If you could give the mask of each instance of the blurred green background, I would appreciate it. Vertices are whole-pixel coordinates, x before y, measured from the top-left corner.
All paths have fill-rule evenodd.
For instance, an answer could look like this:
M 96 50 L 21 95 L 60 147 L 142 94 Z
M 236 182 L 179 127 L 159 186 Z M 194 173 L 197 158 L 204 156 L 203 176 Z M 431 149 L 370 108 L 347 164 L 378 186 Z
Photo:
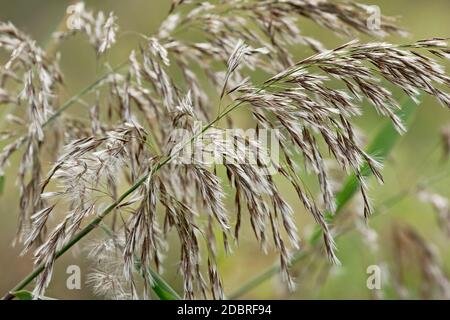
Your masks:
M 450 111 L 440 106 L 434 99 L 426 97 L 418 111 L 407 134 L 403 136 L 384 168 L 385 185 L 381 186 L 371 180 L 370 195 L 376 208 L 392 196 L 412 186 L 422 179 L 450 170 L 450 166 L 443 158 L 440 133 L 443 127 L 450 125 Z M 305 271 L 308 261 L 300 263 L 294 270 L 297 275 L 298 286 L 295 294 L 288 294 L 276 278 L 263 284 L 244 297 L 249 298 L 319 298 L 324 299 L 347 298 L 366 299 L 374 295 L 366 286 L 366 267 L 379 261 L 370 252 L 359 233 L 350 232 L 337 241 L 338 254 L 343 266 L 333 267 L 327 278 L 322 271 L 327 269 L 327 261 L 320 259 Z M 379 257 L 388 264 L 394 264 L 397 253 L 394 247 L 392 235 L 395 228 L 402 225 L 410 225 L 435 248 L 445 271 L 450 274 L 450 250 L 448 237 L 441 229 L 432 208 L 422 202 L 413 194 L 385 210 L 382 215 L 373 219 L 369 224 L 379 232 Z M 128 31 L 150 34 L 157 29 L 161 21 L 166 17 L 171 0 L 110 0 L 106 1 L 85 1 L 88 8 L 114 12 L 119 18 L 120 34 L 118 44 L 105 59 L 114 65 L 126 59 L 132 49 L 136 47 L 138 38 Z M 386 41 L 397 43 L 406 43 L 425 38 L 450 36 L 450 0 L 399 0 L 393 1 L 367 1 L 367 3 L 379 5 L 385 15 L 400 16 L 399 24 L 411 33 L 408 38 L 390 37 Z M 17 156 L 12 159 L 13 164 L 6 173 L 6 189 L 0 200 L 0 293 L 4 293 L 32 269 L 32 262 L 29 255 L 20 257 L 21 248 L 12 246 L 17 224 L 18 208 L 18 194 L 15 182 Z M 15 25 L 29 34 L 43 47 L 48 40 L 50 35 L 59 24 L 70 1 L 62 0 L 0 0 L 0 20 L 12 21 Z M 219 263 L 226 291 L 231 292 L 253 276 L 263 271 L 276 261 L 276 256 L 262 254 L 254 238 L 246 224 L 246 229 L 241 239 L 241 246 L 235 249 L 233 256 L 221 256 Z M 61 65 L 65 78 L 65 96 L 69 97 L 94 80 L 98 72 L 95 54 L 83 37 L 78 36 L 63 44 Z M 75 250 L 58 261 L 51 286 L 47 292 L 49 296 L 71 299 L 95 298 L 86 284 L 79 290 L 67 290 L 65 284 L 67 266 L 73 264 L 81 265 L 84 280 L 89 269 L 80 250 Z M 311 219 L 300 205 L 294 194 L 285 184 L 281 184 L 284 193 L 294 208 L 302 239 L 306 239 L 313 226 Z M 303 33 L 320 39 L 330 48 L 348 41 L 306 21 L 302 29 Z M 370 140 L 385 121 L 369 108 L 365 108 L 365 115 L 356 121 Z M 181 278 L 176 271 L 177 249 L 173 249 L 167 258 L 165 279 L 178 290 L 182 289 Z M 412 274 L 408 286 L 413 298 L 420 297 L 418 290 L 421 280 L 412 267 Z M 432 190 L 450 198 L 449 178 L 433 185 Z M 245 127 L 253 120 L 242 110 L 237 123 Z M 298 48 L 298 58 L 309 54 L 305 48 Z M 393 298 L 397 296 L 387 290 L 385 298 Z M 84 108 L 74 112 L 83 114 Z M 365 41 L 371 38 L 362 37 Z

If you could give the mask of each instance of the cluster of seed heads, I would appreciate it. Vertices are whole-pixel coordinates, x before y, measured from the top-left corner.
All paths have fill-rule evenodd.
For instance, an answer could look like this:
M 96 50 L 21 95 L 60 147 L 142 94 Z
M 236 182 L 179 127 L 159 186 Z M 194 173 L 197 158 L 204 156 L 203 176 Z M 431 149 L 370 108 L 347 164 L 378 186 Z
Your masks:
M 256 129 L 277 129 L 283 161 L 274 165 L 279 175 L 291 183 L 301 202 L 322 229 L 326 254 L 332 262 L 338 264 L 333 237 L 324 215 L 326 211 L 332 214 L 336 206 L 326 161 L 331 156 L 342 170 L 355 173 L 360 183 L 365 216 L 371 213 L 366 184 L 359 168 L 365 163 L 382 182 L 376 155 L 364 153 L 351 120 L 362 113 L 361 104 L 367 100 L 381 115 L 390 118 L 400 133 L 406 130 L 396 113 L 399 106 L 389 88 L 398 88 L 414 99 L 423 91 L 450 108 L 450 79 L 436 59 L 449 58 L 450 50 L 445 39 L 428 39 L 405 45 L 395 45 L 382 42 L 360 43 L 356 39 L 329 51 L 317 40 L 304 35 L 299 27 L 300 19 L 308 19 L 321 27 L 346 37 L 356 37 L 359 32 L 379 37 L 394 33 L 403 34 L 392 18 L 382 17 L 380 29 L 367 28 L 368 11 L 365 5 L 324 0 L 237 0 L 217 1 L 173 0 L 169 15 L 153 35 L 141 35 L 139 49 L 130 53 L 125 73 L 114 70 L 96 84 L 96 102 L 91 106 L 80 100 L 78 104 L 89 109 L 89 117 L 80 120 L 58 111 L 58 97 L 63 77 L 56 60 L 10 23 L 0 22 L 0 48 L 9 52 L 10 57 L 0 70 L 0 104 L 14 104 L 27 111 L 22 118 L 8 116 L 17 131 L 24 130 L 25 134 L 17 139 L 11 132 L 3 132 L 4 139 L 15 139 L 0 152 L 0 170 L 2 174 L 11 155 L 24 145 L 19 171 L 20 209 L 18 240 L 24 243 L 26 250 L 34 250 L 36 264 L 44 264 L 44 271 L 39 275 L 34 293 L 39 297 L 50 283 L 54 263 L 58 252 L 90 218 L 112 215 L 112 239 L 104 239 L 94 247 L 91 256 L 97 263 L 89 280 L 95 292 L 110 298 L 139 298 L 137 275 L 144 279 L 143 297 L 147 298 L 152 281 L 151 268 L 161 271 L 169 233 L 176 233 L 180 244 L 179 268 L 184 280 L 184 298 L 206 297 L 224 298 L 221 278 L 216 263 L 219 240 L 229 253 L 238 240 L 242 220 L 249 220 L 255 236 L 264 251 L 275 250 L 279 253 L 283 278 L 292 289 L 294 282 L 289 272 L 290 251 L 301 247 L 293 213 L 266 167 L 247 162 L 250 141 L 244 136 L 236 134 L 230 143 L 220 138 L 224 130 L 218 123 L 223 118 L 232 127 L 231 112 L 240 107 L 253 116 Z M 113 48 L 118 30 L 114 14 L 92 13 L 81 3 L 76 5 L 77 29 L 55 34 L 60 42 L 72 33 L 83 32 L 99 55 Z M 220 155 L 232 160 L 222 164 L 227 176 L 221 178 L 216 167 L 198 161 L 179 165 L 180 152 L 187 144 L 198 145 L 199 140 L 211 142 Z M 305 168 L 315 173 L 320 185 L 323 205 L 316 201 L 302 181 L 302 168 L 295 159 L 302 157 Z M 44 148 L 53 145 L 54 163 L 45 175 L 41 158 Z M 226 208 L 226 186 L 232 187 L 236 214 Z M 311 57 L 298 61 L 292 49 L 299 46 L 311 51 Z M 196 41 L 182 39 L 184 30 L 195 30 L 200 33 Z M 125 183 L 133 187 L 127 197 L 120 197 Z M 172 134 L 180 127 L 191 134 L 181 137 Z M 64 213 L 63 218 L 47 233 L 57 216 L 56 212 Z M 264 74 L 267 80 L 258 84 L 255 74 Z M 206 124 L 200 131 L 194 123 L 200 120 Z M 249 149 L 256 152 L 263 147 L 257 144 Z M 174 68 L 183 80 L 173 77 Z

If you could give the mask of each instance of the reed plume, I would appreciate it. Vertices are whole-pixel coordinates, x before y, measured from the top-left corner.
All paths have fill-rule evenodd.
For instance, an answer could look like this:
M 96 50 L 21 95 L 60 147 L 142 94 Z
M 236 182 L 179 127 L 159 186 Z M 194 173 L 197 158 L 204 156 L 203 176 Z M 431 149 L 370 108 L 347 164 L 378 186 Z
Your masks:
M 139 47 L 131 52 L 120 73 L 116 68 L 95 85 L 96 102 L 91 107 L 78 98 L 74 103 L 88 109 L 88 115 L 80 121 L 58 111 L 58 98 L 64 78 L 56 60 L 8 21 L 0 23 L 0 47 L 11 55 L 1 70 L 0 104 L 16 104 L 27 110 L 26 118 L 14 124 L 24 135 L 11 141 L 0 153 L 0 173 L 4 170 L 11 155 L 24 145 L 18 176 L 20 191 L 20 211 L 18 240 L 24 243 L 26 250 L 34 250 L 36 264 L 45 266 L 37 279 L 34 295 L 42 295 L 49 284 L 57 254 L 77 233 L 90 217 L 102 219 L 111 212 L 114 241 L 106 238 L 101 244 L 101 262 L 89 279 L 95 292 L 110 298 L 148 298 L 152 280 L 151 267 L 161 272 L 165 253 L 170 249 L 166 241 L 171 229 L 177 235 L 180 245 L 179 267 L 184 280 L 184 298 L 224 298 L 222 282 L 216 261 L 217 247 L 222 244 L 228 253 L 238 243 L 242 219 L 248 220 L 263 251 L 275 249 L 279 254 L 283 278 L 291 289 L 296 285 L 289 272 L 291 250 L 301 248 L 293 211 L 281 193 L 267 166 L 262 165 L 260 156 L 271 150 L 242 134 L 228 135 L 220 120 L 227 119 L 228 128 L 233 127 L 232 112 L 240 107 L 253 116 L 256 133 L 265 128 L 276 132 L 281 151 L 280 162 L 269 161 L 276 173 L 291 184 L 303 205 L 322 229 L 326 255 L 332 263 L 339 264 L 332 232 L 324 212 L 334 213 L 336 206 L 326 160 L 332 158 L 342 171 L 355 173 L 360 182 L 365 218 L 372 212 L 365 179 L 360 169 L 366 163 L 379 181 L 383 181 L 377 155 L 364 152 L 352 120 L 362 114 L 361 103 L 368 102 L 381 115 L 391 119 L 399 133 L 406 130 L 396 112 L 400 107 L 391 91 L 398 88 L 415 100 L 421 92 L 433 96 L 446 107 L 450 107 L 450 80 L 438 59 L 449 58 L 450 50 L 446 39 L 427 39 L 400 46 L 379 41 L 367 43 L 352 40 L 330 50 L 317 40 L 304 35 L 299 27 L 298 18 L 304 18 L 347 39 L 363 34 L 381 38 L 389 34 L 404 34 L 393 18 L 381 17 L 379 29 L 368 28 L 369 14 L 365 5 L 349 2 L 301 0 L 270 0 L 186 1 L 174 0 L 169 15 L 153 35 L 140 35 Z M 56 41 L 62 41 L 72 34 L 83 33 L 99 57 L 117 45 L 118 19 L 114 14 L 92 13 L 79 2 L 75 29 L 55 34 Z M 299 155 L 306 170 L 314 173 L 320 186 L 322 202 L 317 202 L 303 182 Z M 43 147 L 52 143 L 52 134 L 57 136 L 62 145 L 54 150 L 56 159 L 45 175 L 41 159 Z M 205 145 L 212 146 L 216 158 L 227 159 L 220 166 L 204 161 L 210 151 Z M 312 55 L 299 61 L 293 49 L 298 46 L 306 46 Z M 200 31 L 199 41 L 184 40 L 183 31 L 193 29 Z M 230 195 L 224 190 L 227 186 L 233 190 L 235 214 L 225 204 Z M 55 212 L 65 212 L 63 219 L 47 232 Z M 186 147 L 200 157 L 184 159 Z M 144 290 L 138 293 L 137 275 L 143 278 Z M 110 262 L 107 257 L 120 252 L 120 259 Z M 57 122 L 60 131 L 50 131 L 52 122 Z M 227 178 L 222 178 L 216 169 L 224 169 Z M 17 83 L 19 90 L 13 91 L 8 83 Z M 263 74 L 267 80 L 259 83 L 257 74 Z M 124 185 L 131 191 L 120 196 Z M 175 77 L 174 73 L 182 74 L 182 82 Z

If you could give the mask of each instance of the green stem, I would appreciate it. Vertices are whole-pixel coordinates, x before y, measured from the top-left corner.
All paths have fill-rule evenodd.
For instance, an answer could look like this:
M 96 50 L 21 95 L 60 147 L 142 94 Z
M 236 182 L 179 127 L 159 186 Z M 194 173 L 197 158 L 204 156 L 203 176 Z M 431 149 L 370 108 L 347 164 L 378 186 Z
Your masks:
M 42 127 L 46 127 L 50 124 L 66 110 L 79 100 L 83 96 L 91 92 L 97 88 L 103 80 L 104 81 L 109 75 L 113 74 L 123 68 L 123 67 L 129 63 L 127 62 L 123 62 L 111 70 L 105 73 L 95 81 L 83 89 L 77 94 L 73 96 L 69 99 L 59 108 L 43 123 Z M 26 140 L 26 136 L 22 136 L 22 137 L 18 139 L 19 146 L 23 144 Z
M 273 266 L 260 274 L 256 276 L 242 286 L 227 297 L 227 299 L 234 300 L 245 294 L 261 284 L 262 283 L 268 280 L 277 274 L 281 271 L 281 267 L 278 263 Z M 300 251 L 295 254 L 292 258 L 290 262 L 290 267 L 307 257 L 309 251 L 305 250 L 306 251 Z
M 62 248 L 56 252 L 55 260 L 62 256 L 66 252 L 88 234 L 98 226 L 105 216 L 115 209 L 121 202 L 137 189 L 148 177 L 148 174 L 140 179 L 130 188 L 124 193 L 112 204 L 108 207 L 97 217 L 93 220 L 79 232 L 66 244 Z M 13 292 L 22 290 L 29 284 L 45 269 L 45 265 L 42 263 L 35 268 L 32 272 L 21 281 L 3 297 L 3 300 L 9 300 L 14 298 Z
M 249 292 L 274 276 L 279 273 L 281 269 L 278 263 L 256 276 L 250 280 L 241 287 L 233 292 L 228 296 L 228 299 L 233 300 L 237 299 Z M 290 267 L 294 266 L 305 258 L 311 253 L 313 252 L 315 248 L 319 248 L 316 241 L 307 249 L 302 251 L 297 251 L 291 260 Z M 379 207 L 385 209 L 393 206 L 402 200 L 408 195 L 410 194 L 410 190 L 406 191 L 402 191 L 397 194 L 386 201 Z M 347 233 L 353 229 L 348 228 L 345 233 L 341 233 L 335 238 L 339 238 Z M 374 213 L 375 216 L 378 211 Z
M 86 87 L 84 89 L 74 96 L 73 96 L 68 100 L 58 109 L 43 123 L 42 127 L 44 128 L 50 124 L 66 110 L 70 107 L 76 102 L 83 96 L 91 92 L 99 86 L 102 81 L 106 79 L 109 75 L 113 74 L 118 71 L 125 66 L 129 62 L 125 61 L 117 66 L 111 70 L 105 73 L 99 78 L 97 80 Z M 17 146 L 16 150 L 26 142 L 27 137 L 26 135 L 21 137 L 16 140 Z M 0 195 L 2 194 L 4 186 L 5 180 L 4 174 L 0 174 Z M 1 119 L 0 122 L 1 125 Z
M 141 178 L 130 188 L 124 193 L 113 203 L 102 212 L 97 218 L 92 221 L 72 238 L 69 242 L 56 252 L 55 260 L 61 256 L 88 234 L 97 227 L 102 220 L 106 216 L 118 206 L 126 198 L 143 184 L 150 174 L 147 174 Z M 79 94 L 68 101 L 59 109 L 55 113 L 44 125 L 46 125 L 50 123 L 72 104 L 79 99 L 80 96 L 90 91 L 110 74 L 121 68 L 127 62 L 125 62 L 106 74 L 95 82 L 86 88 Z M 44 264 L 41 264 L 21 281 L 2 298 L 5 299 L 13 299 L 14 297 L 10 292 L 15 292 L 23 289 L 35 279 L 45 268 Z M 190 140 L 183 145 L 179 150 L 182 150 L 184 146 L 188 145 L 228 114 L 244 103 L 243 100 L 235 104 L 231 103 L 228 107 L 231 108 L 225 108 L 224 112 L 216 117 L 213 121 L 208 124 L 198 133 L 193 135 Z M 173 155 L 168 157 L 157 165 L 152 171 L 151 174 L 153 174 L 172 159 Z M 271 80 L 264 83 L 257 91 L 257 93 L 272 85 L 278 81 L 276 80 Z
M 51 34 L 45 39 L 43 47 L 45 52 L 45 56 L 48 58 L 53 56 L 54 52 L 56 51 L 58 47 L 58 43 L 55 41 L 53 41 L 53 37 Z M 57 31 L 55 32 L 62 32 L 66 31 L 67 25 L 66 26 L 66 21 L 68 14 L 67 12 L 63 17 L 58 23 L 58 25 L 53 29 Z M 4 115 L 12 111 L 12 106 L 10 105 L 2 112 L 0 120 L 0 127 L 4 127 L 3 126 L 5 119 Z M 70 1 L 70 3 L 74 2 L 75 1 Z
M 121 202 L 142 185 L 149 176 L 149 174 L 147 174 L 141 178 L 130 188 L 124 193 L 113 203 L 108 207 L 96 218 L 92 221 L 79 232 L 66 244 L 62 248 L 56 252 L 55 260 L 61 256 L 88 234 L 97 227 L 108 214 L 121 204 Z M 106 77 L 124 67 L 129 61 L 125 61 L 107 73 L 85 88 L 79 93 L 68 100 L 43 124 L 43 128 L 51 123 L 81 97 L 95 89 Z M 4 300 L 10 300 L 14 298 L 13 292 L 19 291 L 23 289 L 35 279 L 38 275 L 44 271 L 45 265 L 42 263 L 22 280 L 1 299 Z M 230 110 L 220 115 L 218 115 L 216 119 L 204 127 L 201 132 L 193 136 L 183 147 L 188 144 L 193 142 L 200 135 L 210 128 L 232 110 Z M 158 170 L 173 158 L 169 156 L 164 161 L 160 162 L 152 173 L 156 172 Z M 26 136 L 19 138 L 19 146 L 23 144 L 26 140 Z M 237 107 L 243 103 L 241 102 L 233 107 L 233 111 Z
M 413 193 L 418 185 L 428 187 L 440 182 L 450 176 L 450 171 L 445 171 L 436 176 L 434 176 L 419 183 L 405 190 L 403 190 L 386 200 L 378 206 L 378 210 L 375 209 L 374 216 L 376 216 L 395 205 Z M 271 278 L 280 272 L 280 268 L 278 263 L 252 279 L 227 297 L 232 300 L 237 299 Z M 310 247 L 305 251 L 297 252 L 292 259 L 290 265 L 293 266 L 302 260 L 307 257 L 312 247 Z M 346 233 L 341 233 L 336 237 L 339 238 Z M 353 229 L 346 229 L 347 233 Z

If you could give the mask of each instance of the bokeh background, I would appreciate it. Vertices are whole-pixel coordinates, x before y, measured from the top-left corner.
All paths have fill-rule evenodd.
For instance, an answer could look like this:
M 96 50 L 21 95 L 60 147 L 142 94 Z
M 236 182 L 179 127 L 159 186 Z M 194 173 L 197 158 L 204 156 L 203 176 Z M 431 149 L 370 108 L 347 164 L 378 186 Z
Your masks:
M 390 267 L 391 273 L 397 270 L 402 248 L 397 246 L 395 240 L 396 230 L 407 227 L 414 229 L 435 251 L 444 272 L 450 275 L 450 249 L 448 236 L 443 230 L 432 207 L 420 201 L 414 192 L 398 201 L 386 201 L 426 179 L 450 171 L 450 164 L 444 159 L 441 138 L 441 129 L 450 125 L 450 111 L 443 108 L 433 99 L 426 97 L 417 112 L 410 126 L 409 132 L 403 136 L 385 165 L 384 171 L 385 183 L 382 187 L 370 179 L 371 190 L 370 194 L 375 208 L 382 209 L 380 214 L 373 218 L 369 224 L 378 232 L 379 251 L 376 257 L 372 254 L 360 233 L 351 230 L 337 240 L 338 254 L 343 266 L 330 268 L 320 251 L 314 261 L 310 259 L 303 261 L 294 268 L 298 281 L 297 291 L 291 295 L 287 292 L 277 277 L 265 282 L 247 294 L 244 298 L 368 299 L 377 296 L 366 287 L 366 266 L 382 262 Z M 96 10 L 113 11 L 119 18 L 120 32 L 124 34 L 117 39 L 119 43 L 104 60 L 114 65 L 126 59 L 132 49 L 136 47 L 138 39 L 131 31 L 148 34 L 156 30 L 167 14 L 171 0 L 110 0 L 106 1 L 85 1 L 87 6 Z M 446 0 L 381 0 L 365 2 L 379 5 L 384 14 L 400 17 L 399 24 L 412 34 L 407 38 L 389 37 L 386 41 L 397 43 L 405 43 L 424 38 L 450 36 L 450 1 Z M 0 198 L 0 293 L 4 293 L 32 269 L 32 261 L 29 255 L 20 256 L 21 248 L 12 244 L 17 225 L 18 207 L 18 191 L 14 182 L 19 158 L 15 156 L 6 174 L 6 190 Z M 49 36 L 59 26 L 70 0 L 0 0 L 0 20 L 12 21 L 15 25 L 29 34 L 43 47 L 49 40 Z M 275 263 L 276 255 L 261 253 L 254 237 L 246 224 L 240 247 L 235 249 L 233 256 L 220 256 L 219 265 L 227 292 L 232 292 L 249 279 Z M 69 97 L 94 80 L 99 72 L 95 54 L 83 38 L 78 36 L 64 43 L 59 49 L 62 53 L 61 67 L 65 77 L 65 96 Z M 51 287 L 47 292 L 49 296 L 70 299 L 95 299 L 90 289 L 84 283 L 81 290 L 67 290 L 66 285 L 66 267 L 72 264 L 80 265 L 84 281 L 90 268 L 80 248 L 58 260 Z M 403 262 L 405 287 L 413 298 L 425 297 L 421 289 L 424 279 L 419 270 L 420 261 L 411 257 Z M 284 193 L 294 208 L 302 239 L 306 239 L 312 229 L 313 223 L 296 198 L 292 190 L 281 184 Z M 301 26 L 303 33 L 319 38 L 330 48 L 348 41 L 303 20 Z M 365 115 L 356 121 L 369 140 L 384 125 L 384 120 L 369 108 L 365 108 Z M 164 278 L 179 291 L 182 287 L 181 278 L 176 270 L 177 252 L 176 246 L 168 254 Z M 450 198 L 450 179 L 443 179 L 431 186 L 429 190 Z M 385 298 L 398 298 L 391 280 L 387 279 L 383 282 Z M 249 126 L 253 120 L 243 111 L 236 116 L 236 123 L 244 127 Z M 356 200 L 345 213 L 350 216 L 361 209 Z M 311 53 L 302 47 L 297 50 L 299 59 Z M 86 111 L 81 107 L 71 111 L 81 116 L 86 115 Z M 365 42 L 371 38 L 361 37 Z

